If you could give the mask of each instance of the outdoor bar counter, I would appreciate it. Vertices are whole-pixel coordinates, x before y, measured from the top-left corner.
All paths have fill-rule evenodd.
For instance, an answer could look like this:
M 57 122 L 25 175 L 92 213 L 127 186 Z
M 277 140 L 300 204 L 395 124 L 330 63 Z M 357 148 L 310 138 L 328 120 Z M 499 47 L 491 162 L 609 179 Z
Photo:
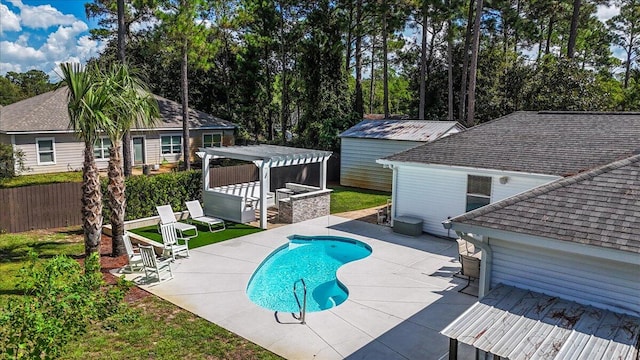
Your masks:
M 284 188 L 275 190 L 277 201 L 279 222 L 286 223 L 295 223 L 323 216 L 328 216 L 330 213 L 330 197 L 331 189 L 326 189 L 322 190 L 322 188 L 292 183 L 286 183 Z

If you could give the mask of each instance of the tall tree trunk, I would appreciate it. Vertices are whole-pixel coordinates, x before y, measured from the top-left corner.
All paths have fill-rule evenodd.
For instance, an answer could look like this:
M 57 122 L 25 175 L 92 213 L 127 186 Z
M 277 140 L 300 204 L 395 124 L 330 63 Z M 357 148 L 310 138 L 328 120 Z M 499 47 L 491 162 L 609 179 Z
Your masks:
M 87 257 L 94 252 L 99 254 L 103 221 L 102 212 L 102 196 L 98 170 L 95 163 L 93 143 L 85 141 L 83 169 L 82 202 L 82 211 L 83 228 L 85 240 L 85 254 Z
M 623 86 L 624 89 L 627 89 L 631 73 L 631 61 L 633 50 L 633 42 L 630 41 L 630 43 L 627 50 L 627 55 L 625 63 L 625 72 Z
M 516 0 L 516 11 L 517 15 L 516 18 L 516 22 L 514 25 L 514 44 L 513 49 L 514 53 L 518 53 L 519 32 L 519 31 L 520 24 L 519 23 L 521 8 L 521 2 L 520 0 Z
M 555 12 L 552 12 L 549 21 L 545 47 L 545 55 L 551 54 L 550 53 L 551 41 L 553 30 L 553 29 L 555 22 Z
M 359 119 L 363 119 L 364 113 L 363 95 L 362 86 L 362 30 L 361 26 L 362 10 L 362 0 L 358 0 L 356 3 L 356 28 L 355 51 L 355 103 L 354 110 L 358 115 Z
M 347 34 L 346 45 L 345 68 L 345 74 L 350 74 L 350 65 L 352 53 L 352 44 L 351 46 L 353 35 L 353 15 L 354 9 L 352 1 L 347 2 L 349 6 L 348 17 Z
M 422 19 L 421 50 L 420 75 L 419 84 L 419 109 L 418 120 L 425 120 L 426 87 L 426 83 L 427 51 L 427 20 L 428 16 L 427 9 L 427 2 L 424 0 L 422 10 Z
M 467 119 L 466 123 L 467 127 L 473 126 L 475 121 L 475 92 L 477 77 L 477 67 L 480 42 L 480 28 L 483 6 L 483 0 L 477 0 L 477 5 L 475 18 L 473 32 L 473 42 L 469 80 L 469 94 Z
M 375 93 L 374 95 L 375 87 L 375 42 L 376 38 L 375 33 L 372 37 L 371 61 L 370 78 L 371 78 L 370 82 L 369 111 L 370 115 L 374 113 L 374 105 Z
M 126 253 L 123 240 L 124 228 L 124 218 L 126 206 L 125 187 L 125 183 L 122 168 L 122 162 L 120 156 L 121 145 L 119 141 L 116 141 L 109 150 L 110 156 L 108 167 L 108 198 L 111 210 L 110 221 L 112 229 L 112 256 L 116 257 Z
M 271 72 L 271 68 L 269 64 L 270 53 L 269 48 L 265 47 L 265 52 L 264 56 L 266 72 L 266 83 L 265 85 L 267 101 L 267 117 L 266 121 L 267 129 L 267 139 L 271 142 L 274 138 L 273 112 L 271 106 L 272 96 L 271 89 L 272 83 Z M 257 144 L 259 135 L 257 130 L 255 134 L 255 140 Z M 256 129 L 259 127 L 256 125 Z
M 280 114 L 282 142 L 286 144 L 286 133 L 288 129 L 287 124 L 288 126 L 289 109 L 287 69 L 287 64 L 286 47 L 284 35 L 284 9 L 281 5 L 281 15 L 280 38 L 281 59 L 282 73 L 282 89 L 281 110 Z
M 469 51 L 471 34 L 473 17 L 474 11 L 473 7 L 474 3 L 474 0 L 470 0 L 467 21 L 467 26 L 465 36 L 465 40 L 463 52 L 463 64 L 461 73 L 461 87 L 460 96 L 459 119 L 461 122 L 465 118 L 467 98 L 467 84 L 469 61 Z
M 188 41 L 185 39 L 182 45 L 181 75 L 181 89 L 182 107 L 183 129 L 183 134 L 182 145 L 184 166 L 184 170 L 190 170 L 190 153 L 189 149 L 190 137 L 189 130 L 188 85 Z
M 447 119 L 450 121 L 454 120 L 454 105 L 453 82 L 453 36 L 452 21 L 450 13 L 447 20 L 447 57 L 448 89 L 448 114 Z M 452 2 L 448 1 L 449 8 Z
M 573 5 L 573 13 L 572 17 L 569 37 L 567 49 L 567 57 L 571 59 L 574 57 L 575 46 L 577 37 L 577 33 L 581 3 L 581 0 L 574 0 Z
M 383 62 L 383 97 L 384 117 L 388 119 L 390 115 L 389 106 L 389 100 L 388 77 L 388 53 L 387 42 L 388 38 L 387 19 L 387 9 L 388 7 L 386 1 L 383 1 L 383 5 L 384 9 L 382 23 L 382 40 Z
M 118 23 L 117 34 L 118 59 L 122 64 L 126 64 L 126 34 L 125 11 L 125 5 L 124 0 L 117 0 L 117 18 Z M 122 141 L 123 145 L 122 151 L 123 155 L 124 175 L 128 177 L 132 172 L 132 163 L 133 165 L 131 149 L 131 136 L 130 131 L 127 130 L 123 135 Z

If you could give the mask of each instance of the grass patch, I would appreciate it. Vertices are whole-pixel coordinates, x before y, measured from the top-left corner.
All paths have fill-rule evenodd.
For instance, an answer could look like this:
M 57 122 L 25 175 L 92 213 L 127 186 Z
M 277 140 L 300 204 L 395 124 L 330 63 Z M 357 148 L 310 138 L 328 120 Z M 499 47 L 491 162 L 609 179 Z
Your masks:
M 0 188 L 10 188 L 34 185 L 39 185 L 57 183 L 78 182 L 82 182 L 82 172 L 79 171 L 75 172 L 52 173 L 44 174 L 22 175 L 7 179 L 0 180 Z
M 120 318 L 103 323 L 98 322 L 91 325 L 85 333 L 71 341 L 65 348 L 61 359 L 254 359 L 282 359 L 276 355 L 247 340 L 155 296 L 148 296 L 129 305 L 130 311 L 125 312 Z M 16 289 L 19 279 L 15 276 L 21 268 L 28 264 L 27 254 L 30 249 L 39 254 L 43 261 L 57 255 L 65 255 L 77 258 L 84 253 L 83 233 L 77 228 L 60 231 L 48 231 L 44 230 L 15 234 L 0 234 L 0 314 L 11 297 L 24 296 Z
M 99 324 L 90 328 L 88 332 L 67 346 L 68 351 L 62 358 L 69 359 L 92 359 L 96 360 L 107 359 L 281 359 L 280 357 L 254 344 L 247 340 L 155 296 L 149 296 L 133 304 L 132 314 L 126 318 L 129 322 L 114 329 L 106 329 Z
M 262 229 L 247 225 L 227 222 L 226 225 L 226 230 L 217 232 L 209 232 L 209 228 L 198 223 L 198 237 L 189 240 L 189 249 L 192 249 L 211 244 L 243 236 L 262 231 Z M 157 226 L 151 226 L 134 229 L 128 231 L 154 241 L 162 243 L 162 236 L 158 231 Z M 195 233 L 187 231 L 183 235 L 189 236 Z
M 8 301 L 8 296 L 19 294 L 17 290 L 17 285 L 20 279 L 18 278 L 19 270 L 28 262 L 28 254 L 30 250 L 35 251 L 41 259 L 50 258 L 57 255 L 78 256 L 84 253 L 83 235 L 78 228 L 70 228 L 61 232 L 39 231 L 35 231 L 27 233 L 11 234 L 0 234 L 0 277 L 0 306 Z
M 331 194 L 331 205 L 330 210 L 331 214 L 346 212 L 370 208 L 385 205 L 391 197 L 391 193 L 387 192 L 334 185 L 329 187 L 334 190 Z

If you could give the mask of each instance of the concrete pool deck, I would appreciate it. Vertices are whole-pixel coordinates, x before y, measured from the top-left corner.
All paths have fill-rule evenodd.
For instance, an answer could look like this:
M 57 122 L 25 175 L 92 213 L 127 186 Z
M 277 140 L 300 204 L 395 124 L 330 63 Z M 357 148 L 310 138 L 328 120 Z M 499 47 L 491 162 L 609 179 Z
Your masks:
M 158 284 L 141 286 L 152 293 L 288 359 L 446 359 L 449 341 L 438 332 L 475 302 L 477 298 L 456 292 L 467 281 L 452 276 L 459 270 L 456 242 L 428 236 L 411 237 L 393 233 L 390 228 L 333 216 L 329 216 L 281 227 L 191 250 L 191 258 L 177 260 L 173 265 L 174 279 Z M 306 325 L 302 325 L 288 313 L 279 313 L 277 320 L 273 311 L 262 308 L 251 302 L 245 294 L 247 284 L 254 271 L 267 255 L 288 241 L 286 237 L 293 234 L 343 236 L 363 241 L 373 248 L 373 253 L 367 258 L 344 265 L 338 271 L 338 278 L 349 290 L 349 298 L 338 307 L 321 312 L 307 313 Z M 472 348 L 459 345 L 459 359 L 473 358 Z M 129 279 L 141 276 L 132 273 Z

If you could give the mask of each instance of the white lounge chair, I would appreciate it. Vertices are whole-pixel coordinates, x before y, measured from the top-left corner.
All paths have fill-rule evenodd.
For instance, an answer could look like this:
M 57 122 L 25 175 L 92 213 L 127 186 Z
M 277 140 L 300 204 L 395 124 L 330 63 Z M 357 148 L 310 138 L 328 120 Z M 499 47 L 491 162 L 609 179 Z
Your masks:
M 175 229 L 180 233 L 180 238 L 190 238 L 197 237 L 198 233 L 197 227 L 195 225 L 178 222 L 175 217 L 175 214 L 170 205 L 163 205 L 161 206 L 156 206 L 156 208 L 160 218 L 160 225 L 169 224 L 174 224 Z M 184 236 L 184 232 L 190 230 L 195 231 L 195 235 L 191 236 Z
M 188 258 L 189 254 L 188 243 L 189 238 L 179 238 L 176 231 L 175 224 L 170 223 L 168 224 L 161 224 L 161 232 L 165 251 L 170 252 L 173 260 L 175 260 L 176 256 L 177 255 L 185 253 Z M 183 240 L 185 244 L 179 244 L 178 240 Z
M 123 240 L 126 250 L 128 257 L 128 263 L 126 267 L 129 271 L 134 272 L 143 269 L 143 260 L 139 252 L 135 251 L 130 240 L 130 235 L 126 230 L 123 236 Z
M 210 232 L 214 232 L 221 231 L 226 229 L 225 223 L 222 219 L 206 216 L 198 200 L 188 201 L 187 200 L 186 205 L 190 215 L 191 220 L 202 223 L 208 225 Z M 212 226 L 216 226 L 215 230 L 212 229 Z
M 158 282 L 159 282 L 173 278 L 172 270 L 170 263 L 170 259 L 163 260 L 157 259 L 153 246 L 144 246 L 139 246 L 141 256 L 143 263 L 144 268 L 145 276 L 148 279 L 156 278 Z M 162 274 L 165 274 L 168 273 L 168 278 L 164 278 Z

